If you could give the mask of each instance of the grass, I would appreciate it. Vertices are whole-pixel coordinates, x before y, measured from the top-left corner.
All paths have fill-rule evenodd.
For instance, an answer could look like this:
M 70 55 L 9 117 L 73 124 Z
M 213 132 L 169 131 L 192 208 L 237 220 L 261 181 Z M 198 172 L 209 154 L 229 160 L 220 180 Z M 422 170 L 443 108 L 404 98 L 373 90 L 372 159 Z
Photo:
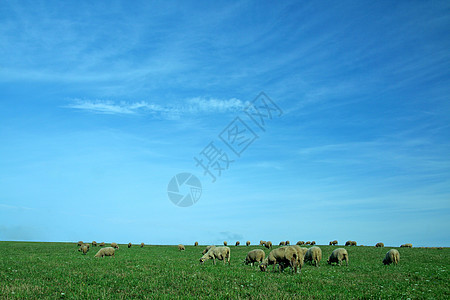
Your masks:
M 349 253 L 349 266 L 331 266 L 325 263 L 327 258 L 336 246 L 320 246 L 323 253 L 321 266 L 317 268 L 310 265 L 304 265 L 301 274 L 292 274 L 288 268 L 283 273 L 273 272 L 271 266 L 269 272 L 263 273 L 257 268 L 241 264 L 249 250 L 263 247 L 255 246 L 231 246 L 231 266 L 219 262 L 214 266 L 211 260 L 200 266 L 199 261 L 204 246 L 186 246 L 186 251 L 180 253 L 175 246 L 134 246 L 129 249 L 121 244 L 115 258 L 106 257 L 102 259 L 93 258 L 98 248 L 91 247 L 91 251 L 84 255 L 77 251 L 76 244 L 58 243 L 0 242 L 0 299 L 26 298 L 80 299 L 181 298 L 251 298 L 258 299 L 275 298 L 337 298 L 341 299 L 358 298 L 407 299 L 450 299 L 450 294 L 448 269 L 450 262 L 450 249 L 398 248 L 401 258 L 398 266 L 384 266 L 381 262 L 389 248 L 359 247 L 345 247 Z

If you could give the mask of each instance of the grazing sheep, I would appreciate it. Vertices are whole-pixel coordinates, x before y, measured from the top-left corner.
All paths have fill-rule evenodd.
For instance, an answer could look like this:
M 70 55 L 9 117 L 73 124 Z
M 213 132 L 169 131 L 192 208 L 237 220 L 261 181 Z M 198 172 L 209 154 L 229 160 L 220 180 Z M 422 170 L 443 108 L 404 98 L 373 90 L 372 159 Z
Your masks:
M 208 246 L 204 249 L 202 253 L 203 255 L 207 253 L 211 248 L 216 247 L 215 245 L 211 245 L 209 246 Z
M 198 242 L 196 241 L 194 244 L 194 246 L 198 246 Z
M 87 255 L 86 254 L 89 250 L 89 249 L 86 245 L 82 245 L 78 250 L 80 253 L 81 251 L 83 255 Z
M 131 248 L 132 244 L 133 243 L 128 243 L 128 248 Z
M 89 251 L 90 247 L 90 244 L 82 244 L 82 246 L 86 246 L 88 249 Z
M 264 259 L 263 263 L 260 266 L 261 271 L 266 271 L 269 265 L 273 265 L 278 264 L 279 272 L 283 271 L 284 267 L 290 266 L 296 274 L 299 266 L 301 270 L 301 266 L 299 263 L 299 259 L 303 264 L 303 257 L 299 258 L 299 255 L 295 247 L 287 246 L 283 246 L 285 247 L 280 247 L 271 251 L 268 257 Z
M 293 246 L 288 246 L 293 248 L 297 251 L 298 257 L 298 265 L 300 268 L 300 272 L 304 262 L 304 257 L 307 250 L 307 248 L 303 248 L 298 245 L 291 245 Z
M 348 267 L 348 263 L 349 259 L 347 250 L 343 248 L 337 248 L 339 249 L 335 249 L 331 254 L 328 260 L 327 259 L 328 264 L 334 263 L 338 263 L 340 265 L 343 260 L 345 260 Z
M 400 259 L 400 255 L 398 251 L 399 250 L 394 249 L 390 249 L 386 254 L 385 258 L 383 259 L 383 263 L 384 265 L 388 265 L 392 263 L 395 265 L 397 265 Z
M 384 243 L 380 242 L 379 242 L 374 246 L 377 247 L 384 247 Z
M 240 242 L 238 240 L 235 245 L 235 246 L 239 246 L 240 244 Z
M 262 263 L 265 258 L 265 253 L 263 250 L 259 249 L 254 249 L 256 250 L 249 251 L 246 257 L 244 262 L 246 265 L 251 264 L 252 267 L 256 261 L 257 262 Z
M 311 245 L 315 245 L 316 243 L 317 242 L 313 241 L 312 240 Z
M 78 241 L 77 246 L 79 247 L 83 245 L 83 241 Z
M 346 246 L 351 246 L 352 244 L 352 240 L 351 242 L 350 240 L 346 242 L 345 245 Z
M 185 246 L 181 244 L 178 245 L 178 250 L 183 251 L 185 250 Z
M 145 244 L 142 242 L 141 244 L 141 248 L 144 247 Z
M 290 241 L 288 239 L 285 243 L 285 245 L 290 245 Z
M 281 246 L 285 246 L 285 242 L 283 241 L 282 241 L 278 244 Z
M 223 244 L 225 246 L 227 246 L 227 241 L 224 241 Z
M 106 247 L 101 249 L 96 253 L 95 257 L 98 257 L 111 256 L 115 257 L 115 249 L 112 247 Z
M 100 247 L 104 247 L 105 246 L 105 242 L 101 242 L 99 245 Z
M 250 241 L 247 241 L 246 244 L 246 246 L 250 246 L 251 242 L 250 244 Z
M 322 258 L 322 252 L 320 248 L 316 246 L 315 246 L 308 249 L 305 255 L 304 261 L 306 262 L 310 262 L 317 267 L 318 267 Z
M 119 249 L 119 247 L 117 243 L 113 242 L 112 244 L 111 242 L 111 247 L 116 248 L 114 249 Z
M 351 246 L 357 246 L 357 242 L 355 241 L 351 241 Z
M 260 244 L 258 245 L 262 246 L 265 246 L 266 242 L 267 241 L 260 240 Z
M 266 241 L 268 242 L 265 242 L 264 246 L 268 249 L 272 248 L 272 242 L 270 241 Z
M 96 247 L 97 245 L 96 241 L 93 241 L 92 244 L 93 247 Z
M 312 243 L 309 241 L 308 241 L 304 244 L 309 245 Z
M 338 243 L 338 241 L 336 240 L 332 241 L 330 241 L 329 245 L 337 245 Z
M 225 265 L 227 261 L 229 265 L 230 263 L 230 248 L 226 246 L 222 246 L 224 247 L 213 247 L 206 253 L 200 259 L 200 263 L 203 264 L 206 260 L 211 259 L 213 259 L 213 263 L 215 266 L 216 262 L 216 259 L 225 261 L 224 262 Z
M 411 243 L 407 243 L 400 246 L 401 247 L 412 248 L 412 244 Z
M 297 245 L 301 246 L 299 245 L 303 245 L 306 243 L 303 241 L 299 241 L 295 244 Z

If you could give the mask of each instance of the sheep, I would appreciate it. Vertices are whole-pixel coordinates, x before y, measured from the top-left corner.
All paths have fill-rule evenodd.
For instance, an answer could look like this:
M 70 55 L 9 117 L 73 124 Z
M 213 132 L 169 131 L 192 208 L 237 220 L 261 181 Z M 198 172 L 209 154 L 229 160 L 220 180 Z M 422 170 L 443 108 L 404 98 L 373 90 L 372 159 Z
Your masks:
M 291 245 L 293 246 L 288 246 L 293 248 L 297 251 L 298 259 L 298 265 L 300 268 L 300 272 L 304 262 L 304 257 L 307 250 L 307 248 L 303 248 L 297 245 Z
M 311 245 L 315 245 L 316 243 L 317 242 L 313 241 L 312 240 Z
M 398 251 L 399 250 L 394 249 L 390 249 L 386 254 L 385 258 L 383 259 L 383 263 L 384 265 L 388 265 L 392 263 L 395 265 L 397 265 L 400 259 L 400 255 Z
M 285 242 L 283 241 L 282 241 L 278 244 L 281 246 L 285 246 Z
M 132 244 L 133 243 L 128 243 L 128 248 L 131 248 Z
M 117 243 L 113 242 L 112 244 L 111 242 L 111 247 L 116 248 L 114 249 L 119 249 L 119 247 Z
M 279 272 L 283 271 L 286 266 L 290 266 L 296 274 L 299 265 L 301 270 L 301 266 L 299 263 L 299 255 L 295 247 L 288 246 L 284 246 L 273 250 L 270 252 L 268 257 L 264 259 L 263 263 L 259 265 L 262 272 L 266 271 L 268 266 L 278 264 L 279 266 Z M 301 262 L 303 262 L 303 257 L 301 257 Z
M 106 247 L 101 249 L 96 253 L 95 257 L 98 257 L 111 256 L 115 257 L 115 249 L 112 247 Z
M 196 241 L 194 244 L 194 246 L 198 246 L 198 242 Z
M 290 245 L 290 241 L 288 239 L 285 243 L 285 245 Z
M 258 245 L 262 246 L 265 246 L 266 242 L 267 241 L 260 240 L 260 244 Z
M 97 245 L 96 241 L 93 241 L 92 244 L 93 247 L 96 247 Z
M 345 245 L 346 246 L 351 246 L 352 244 L 352 240 L 351 242 L 350 240 L 346 242 Z
M 264 246 L 268 249 L 272 248 L 272 242 L 271 241 L 267 241 L 267 243 L 266 241 Z
M 299 241 L 295 244 L 298 245 L 300 245 L 298 246 L 305 244 L 305 242 L 303 241 Z
M 351 246 L 357 246 L 357 242 L 355 241 L 351 241 Z
M 89 250 L 89 249 L 86 245 L 82 245 L 78 250 L 80 253 L 81 251 L 83 255 L 87 255 L 86 254 Z
M 178 246 L 178 250 L 180 251 L 184 251 L 185 250 L 185 246 L 183 244 L 179 244 Z
M 312 242 L 308 241 L 304 244 L 308 245 L 311 244 L 311 243 Z
M 105 242 L 101 242 L 99 245 L 100 247 L 104 247 L 105 246 Z
M 400 246 L 401 247 L 412 248 L 412 244 L 411 243 L 407 243 Z
M 327 259 L 328 264 L 330 264 L 334 262 L 339 264 L 339 266 L 344 259 L 346 262 L 347 267 L 349 259 L 347 250 L 343 248 L 337 248 L 339 249 L 335 249 L 331 254 L 328 260 Z
M 235 245 L 235 246 L 239 246 L 240 244 L 240 242 L 238 240 Z
M 211 248 L 215 247 L 217 246 L 211 245 L 209 246 L 208 246 L 204 249 L 202 253 L 203 255 L 207 253 Z
M 251 264 L 252 267 L 256 261 L 257 262 L 262 263 L 265 258 L 265 253 L 263 250 L 259 249 L 254 249 L 256 250 L 249 251 L 246 257 L 244 262 L 246 265 Z
M 331 242 L 330 240 L 329 245 L 337 245 L 338 243 L 338 241 L 336 240 L 332 241 Z
M 79 247 L 83 245 L 83 241 L 78 241 L 77 246 Z
M 226 246 L 221 246 L 223 247 L 213 247 L 206 253 L 200 258 L 200 263 L 203 264 L 206 260 L 211 259 L 213 259 L 213 263 L 215 266 L 216 262 L 216 259 L 225 261 L 224 262 L 224 266 L 225 265 L 227 261 L 230 266 L 230 248 Z
M 227 246 L 227 241 L 224 241 L 223 244 L 225 246 Z
M 250 244 L 250 241 L 247 241 L 246 244 L 246 246 L 250 246 L 251 242 Z
M 145 244 L 142 242 L 141 244 L 141 248 L 143 248 Z
M 82 244 L 82 246 L 86 246 L 88 249 L 89 251 L 90 247 L 90 244 Z
M 306 253 L 304 259 L 305 262 L 311 262 L 311 264 L 313 264 L 317 267 L 318 267 L 322 258 L 322 252 L 320 248 L 316 246 L 309 248 Z
M 379 242 L 374 246 L 377 247 L 384 247 L 384 243 L 380 242 Z

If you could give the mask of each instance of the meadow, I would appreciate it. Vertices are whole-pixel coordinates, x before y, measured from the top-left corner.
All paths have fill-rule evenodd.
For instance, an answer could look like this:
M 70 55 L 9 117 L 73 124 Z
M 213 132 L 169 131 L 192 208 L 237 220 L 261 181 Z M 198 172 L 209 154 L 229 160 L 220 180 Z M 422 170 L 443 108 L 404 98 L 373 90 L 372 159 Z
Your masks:
M 450 249 L 410 248 L 397 248 L 401 256 L 399 265 L 382 265 L 385 253 L 393 247 L 378 248 L 366 246 L 353 246 L 345 247 L 349 254 L 349 266 L 330 266 L 325 262 L 335 246 L 319 246 L 323 253 L 322 264 L 318 268 L 305 264 L 300 274 L 292 274 L 288 268 L 283 273 L 273 272 L 271 266 L 268 272 L 261 272 L 257 266 L 244 265 L 243 261 L 248 250 L 264 247 L 256 246 L 231 246 L 231 265 L 224 265 L 219 260 L 215 266 L 211 260 L 200 266 L 199 261 L 204 246 L 187 246 L 184 252 L 177 251 L 177 246 L 146 246 L 142 248 L 135 245 L 128 249 L 126 245 L 120 245 L 115 257 L 95 258 L 95 254 L 100 247 L 92 247 L 86 255 L 82 255 L 75 243 L 5 242 L 0 242 L 0 299 L 26 298 L 31 299 L 119 299 L 142 298 L 148 299 L 161 298 L 209 298 L 232 299 L 246 298 L 261 299 L 265 298 L 281 299 L 285 298 L 322 299 L 380 298 L 385 299 L 450 299 L 449 281 Z M 266 256 L 270 250 L 265 249 Z

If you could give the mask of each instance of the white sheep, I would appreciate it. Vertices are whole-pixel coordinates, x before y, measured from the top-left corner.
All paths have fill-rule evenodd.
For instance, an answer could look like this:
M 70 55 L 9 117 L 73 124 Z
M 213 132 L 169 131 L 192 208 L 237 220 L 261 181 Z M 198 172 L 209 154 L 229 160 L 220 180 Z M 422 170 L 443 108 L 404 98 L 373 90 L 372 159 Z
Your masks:
M 250 244 L 250 241 L 247 241 L 246 244 L 246 246 L 250 246 L 251 242 Z
M 86 254 L 89 250 L 89 249 L 86 245 L 82 245 L 78 250 L 80 253 L 81 251 L 83 255 L 87 255 Z
M 246 265 L 251 264 L 252 267 L 256 261 L 257 262 L 261 263 L 265 258 L 265 253 L 263 250 L 259 249 L 254 249 L 256 250 L 249 251 L 246 257 L 244 262 Z
M 304 260 L 305 262 L 309 262 L 317 267 L 318 267 L 322 258 L 322 252 L 320 248 L 316 246 L 315 246 L 308 249 L 305 254 Z
M 296 274 L 297 273 L 297 269 L 299 265 L 301 270 L 301 266 L 299 263 L 299 256 L 298 251 L 296 248 L 289 246 L 285 246 L 272 250 L 269 255 L 263 262 L 260 266 L 261 271 L 266 271 L 268 266 L 278 264 L 279 269 L 280 273 L 285 267 L 290 266 Z M 303 257 L 301 257 L 301 261 L 303 262 Z
M 145 244 L 142 242 L 141 244 L 141 248 L 144 247 Z
M 95 257 L 98 257 L 111 256 L 115 257 L 115 249 L 112 247 L 106 247 L 101 249 L 96 253 Z
M 383 264 L 388 265 L 392 263 L 395 265 L 397 265 L 400 259 L 400 255 L 398 250 L 394 249 L 392 249 L 387 252 L 385 257 L 383 260 Z
M 210 250 L 200 258 L 200 263 L 203 264 L 206 260 L 211 259 L 213 259 L 213 263 L 215 266 L 216 262 L 216 259 L 225 261 L 224 262 L 225 265 L 227 261 L 229 265 L 230 263 L 230 248 L 226 246 L 221 246 L 223 247 L 214 247 L 210 248 Z
M 270 241 L 268 241 L 264 243 L 264 246 L 268 249 L 272 248 L 272 242 Z
M 374 246 L 377 247 L 384 247 L 384 243 L 380 242 L 379 242 Z
M 327 259 L 328 264 L 334 263 L 338 263 L 340 265 L 343 260 L 345 260 L 348 267 L 348 265 L 349 259 L 347 250 L 343 248 L 337 248 L 339 249 L 335 249 L 331 254 L 328 260 Z
M 412 248 L 412 244 L 411 243 L 407 243 L 400 246 L 401 247 Z
M 185 250 L 185 246 L 181 244 L 178 245 L 178 250 L 180 251 L 184 251 Z
M 111 247 L 116 248 L 114 249 L 119 249 L 119 247 L 117 243 L 113 242 L 112 244 L 111 242 Z
M 194 244 L 194 246 L 198 246 L 198 242 L 196 241 Z
M 238 240 L 235 244 L 235 246 L 239 246 L 240 244 L 240 242 Z

